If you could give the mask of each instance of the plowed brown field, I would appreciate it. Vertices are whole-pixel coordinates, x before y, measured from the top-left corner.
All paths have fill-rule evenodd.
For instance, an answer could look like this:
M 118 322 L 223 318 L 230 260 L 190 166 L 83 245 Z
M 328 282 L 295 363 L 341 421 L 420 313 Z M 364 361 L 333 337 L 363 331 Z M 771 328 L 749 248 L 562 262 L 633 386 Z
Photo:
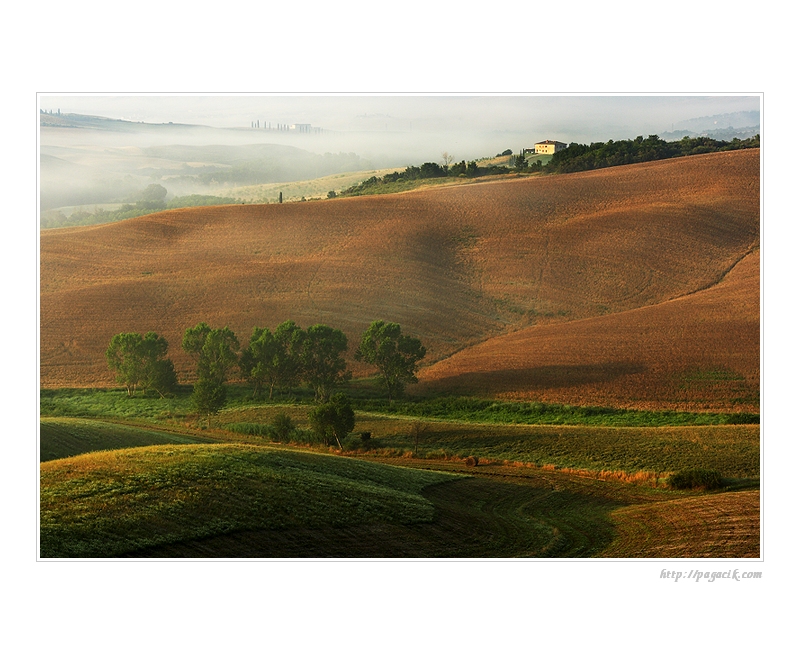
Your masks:
M 740 384 L 744 404 L 758 386 L 758 268 L 756 251 L 759 243 L 759 151 L 743 150 L 560 176 L 504 180 L 379 196 L 277 205 L 248 205 L 178 210 L 102 226 L 44 231 L 41 236 L 41 380 L 43 387 L 113 384 L 102 353 L 116 332 L 154 330 L 168 339 L 180 378 L 188 380 L 190 365 L 178 348 L 185 328 L 203 320 L 214 326 L 229 325 L 245 343 L 253 325 L 272 327 L 289 318 L 304 327 L 319 321 L 344 330 L 353 345 L 374 318 L 398 322 L 429 348 L 428 363 L 442 361 L 425 372 L 424 379 L 440 389 L 466 388 L 496 395 L 621 403 L 678 403 L 698 399 L 710 405 L 708 379 Z M 580 332 L 593 326 L 599 331 L 625 327 L 624 333 L 609 333 L 601 351 L 581 342 Z M 517 352 L 506 350 L 501 339 L 522 339 Z M 671 350 L 664 350 L 659 340 L 667 325 Z
M 711 494 L 657 503 L 625 507 L 612 512 L 610 517 L 615 527 L 616 534 L 612 543 L 600 556 L 615 558 L 675 558 L 679 557 L 694 558 L 710 557 L 719 558 L 735 558 L 756 557 L 760 556 L 760 492 L 756 490 Z
M 563 403 L 694 410 L 713 409 L 759 411 L 760 355 L 759 252 L 748 254 L 720 283 L 708 289 L 654 306 L 558 325 L 535 326 L 489 340 L 426 369 L 420 379 L 428 390 Z

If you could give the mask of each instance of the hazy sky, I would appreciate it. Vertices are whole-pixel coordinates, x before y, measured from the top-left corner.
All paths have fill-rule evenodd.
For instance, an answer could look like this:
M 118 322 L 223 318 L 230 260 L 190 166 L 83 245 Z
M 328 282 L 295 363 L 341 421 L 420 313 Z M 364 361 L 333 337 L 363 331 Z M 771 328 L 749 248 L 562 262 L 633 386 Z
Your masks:
M 533 128 L 542 132 L 541 137 L 587 141 L 629 137 L 670 130 L 675 123 L 697 117 L 759 109 L 759 96 L 433 96 L 282 96 L 41 96 L 41 108 L 146 122 L 180 122 L 222 127 L 247 127 L 254 119 L 271 123 L 310 123 L 315 126 L 338 131 L 529 132 Z
M 353 152 L 378 167 L 403 166 L 438 160 L 445 150 L 458 161 L 492 156 L 507 149 L 518 151 L 544 139 L 585 143 L 633 138 L 639 135 L 660 134 L 680 128 L 680 122 L 700 117 L 760 109 L 760 95 L 659 96 L 655 95 L 538 95 L 137 95 L 41 95 L 38 102 L 41 109 L 153 123 L 186 123 L 221 128 L 241 128 L 237 132 L 197 135 L 208 144 L 256 142 L 281 142 L 322 154 L 326 152 Z M 255 132 L 249 129 L 256 120 L 261 125 L 304 123 L 327 130 L 325 136 L 303 140 L 265 131 Z M 139 139 L 130 145 L 149 145 Z

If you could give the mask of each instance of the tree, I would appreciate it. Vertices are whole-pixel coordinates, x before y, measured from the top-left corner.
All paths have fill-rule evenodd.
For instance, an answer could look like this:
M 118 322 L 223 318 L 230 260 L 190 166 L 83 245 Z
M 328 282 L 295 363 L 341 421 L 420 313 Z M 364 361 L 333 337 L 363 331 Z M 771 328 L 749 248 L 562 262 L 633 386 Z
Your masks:
M 192 396 L 192 402 L 198 413 L 204 414 L 208 417 L 219 412 L 224 407 L 227 397 L 227 392 L 224 384 L 217 381 L 209 377 L 200 375 L 194 385 Z
M 153 388 L 162 398 L 166 394 L 175 390 L 178 384 L 177 375 L 175 371 L 173 363 L 170 359 L 158 359 L 150 363 L 147 372 L 145 389 Z
M 177 385 L 177 377 L 172 361 L 165 356 L 169 345 L 164 338 L 151 331 L 145 334 L 141 344 L 141 349 L 144 360 L 144 374 L 142 386 L 144 391 L 153 388 L 162 398 L 168 392 L 173 391 Z
M 143 335 L 134 332 L 117 334 L 112 339 L 106 351 L 106 359 L 110 369 L 116 372 L 117 381 L 125 385 L 128 396 L 132 396 L 139 386 L 144 393 L 149 387 L 155 390 L 162 396 L 176 386 L 177 380 L 172 362 L 165 357 L 168 347 L 167 341 L 152 331 Z
M 125 386 L 129 397 L 133 395 L 137 387 L 141 383 L 143 376 L 143 363 L 140 351 L 142 336 L 137 333 L 120 333 L 113 337 L 106 351 L 106 357 L 108 365 L 116 374 L 117 381 Z
M 418 456 L 418 448 L 421 438 L 428 430 L 428 425 L 416 419 L 411 425 L 410 431 L 410 435 L 414 443 L 414 456 Z
M 208 324 L 202 322 L 192 328 L 188 328 L 184 333 L 182 344 L 182 349 L 186 352 L 192 355 L 196 363 L 198 360 L 207 336 L 211 330 Z
M 290 387 L 298 381 L 301 368 L 299 351 L 304 335 L 303 330 L 292 321 L 286 321 L 278 326 L 273 334 L 268 328 L 254 327 L 247 349 L 242 354 L 240 365 L 243 374 L 253 382 L 255 398 L 264 386 L 269 386 L 269 398 L 272 399 L 274 387 L 285 388 Z
M 348 398 L 343 394 L 336 394 L 329 401 L 311 410 L 309 414 L 309 420 L 313 429 L 322 439 L 325 444 L 332 445 L 334 441 L 338 444 L 339 450 L 343 449 L 342 442 L 355 426 L 355 416 Z
M 182 348 L 194 356 L 197 362 L 197 378 L 192 397 L 193 402 L 198 411 L 207 415 L 216 413 L 224 406 L 226 399 L 226 390 L 225 386 L 230 370 L 238 364 L 239 358 L 236 353 L 239 348 L 239 343 L 234 333 L 228 328 L 212 329 L 205 323 L 199 323 L 196 327 L 185 330 Z
M 443 168 L 446 172 L 452 163 L 455 158 L 446 151 L 442 153 Z
M 158 184 L 149 184 L 140 194 L 137 203 L 137 207 L 147 210 L 158 210 L 166 208 L 166 204 L 165 199 L 168 192 L 166 188 Z
M 283 412 L 280 412 L 274 416 L 270 424 L 270 430 L 275 438 L 281 442 L 288 442 L 292 434 L 296 429 L 296 426 L 289 415 Z
M 426 354 L 426 350 L 418 339 L 402 334 L 400 324 L 374 321 L 362 336 L 361 344 L 355 353 L 355 359 L 377 366 L 390 401 L 401 396 L 407 384 L 417 382 L 416 372 L 418 363 Z
M 318 324 L 308 328 L 298 348 L 303 378 L 315 392 L 315 400 L 319 402 L 326 402 L 335 387 L 349 380 L 352 375 L 347 369 L 346 363 L 342 355 L 347 351 L 347 339 L 344 333 L 326 325 Z

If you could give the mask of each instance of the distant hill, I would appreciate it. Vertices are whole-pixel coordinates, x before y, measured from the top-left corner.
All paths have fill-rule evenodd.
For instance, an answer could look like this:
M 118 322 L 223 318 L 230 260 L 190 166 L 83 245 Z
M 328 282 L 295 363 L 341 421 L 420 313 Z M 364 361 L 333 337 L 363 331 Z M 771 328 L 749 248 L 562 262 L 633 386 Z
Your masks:
M 705 130 L 701 132 L 695 132 L 688 130 L 678 130 L 667 132 L 660 133 L 661 138 L 667 141 L 677 141 L 685 137 L 694 138 L 705 136 L 716 140 L 729 141 L 736 139 L 744 140 L 760 134 L 760 125 L 755 125 L 743 128 L 735 128 L 729 127 L 717 129 Z
M 736 112 L 696 118 L 676 123 L 667 131 L 660 132 L 659 135 L 665 140 L 670 141 L 679 140 L 687 136 L 691 138 L 705 136 L 718 140 L 730 141 L 735 138 L 742 139 L 750 138 L 761 132 L 761 122 L 760 111 L 741 111 Z
M 50 127 L 72 129 L 99 130 L 134 133 L 168 128 L 195 129 L 207 129 L 203 126 L 175 123 L 149 123 L 128 121 L 123 119 L 114 119 L 105 117 L 68 113 L 48 113 L 40 112 L 40 127 Z
M 731 113 L 719 114 L 695 118 L 679 122 L 674 125 L 679 129 L 687 129 L 698 133 L 709 130 L 715 130 L 725 128 L 745 128 L 756 125 L 760 125 L 760 111 L 740 111 Z
M 121 331 L 157 331 L 168 339 L 180 378 L 188 380 L 192 366 L 179 347 L 184 329 L 201 321 L 232 328 L 245 343 L 254 325 L 272 327 L 289 318 L 306 327 L 319 321 L 344 330 L 353 348 L 362 331 L 376 318 L 398 322 L 428 347 L 424 382 L 441 389 L 477 388 L 465 375 L 491 370 L 498 376 L 479 392 L 531 398 L 548 397 L 579 403 L 587 397 L 586 382 L 610 372 L 618 382 L 595 396 L 624 405 L 646 403 L 673 406 L 687 402 L 678 387 L 698 388 L 717 375 L 743 386 L 737 397 L 747 406 L 758 383 L 758 284 L 747 283 L 724 300 L 703 305 L 701 291 L 723 293 L 743 265 L 758 278 L 752 263 L 759 244 L 759 149 L 694 156 L 573 174 L 505 180 L 385 195 L 277 205 L 249 205 L 180 209 L 101 226 L 48 231 L 41 234 L 41 381 L 44 386 L 113 385 L 103 354 L 112 335 Z M 593 350 L 580 338 L 592 325 L 616 346 Z M 682 325 L 669 338 L 651 339 L 652 325 Z M 719 316 L 729 312 L 741 318 L 740 327 L 727 329 Z M 680 302 L 691 308 L 671 318 L 668 309 Z M 665 355 L 672 363 L 659 368 L 651 362 Z M 653 316 L 638 324 L 633 316 L 649 311 Z M 632 383 L 646 372 L 649 386 Z M 703 392 L 710 407 L 720 399 Z M 514 384 L 502 381 L 505 370 Z

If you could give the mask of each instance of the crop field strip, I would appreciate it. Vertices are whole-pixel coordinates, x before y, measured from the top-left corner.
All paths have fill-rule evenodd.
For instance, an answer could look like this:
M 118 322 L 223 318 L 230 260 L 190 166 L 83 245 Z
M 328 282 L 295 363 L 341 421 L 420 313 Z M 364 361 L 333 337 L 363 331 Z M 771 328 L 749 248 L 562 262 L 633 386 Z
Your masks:
M 110 384 L 102 353 L 114 332 L 154 329 L 168 338 L 180 377 L 187 378 L 190 362 L 177 348 L 183 329 L 201 320 L 228 325 L 243 338 L 255 325 L 272 326 L 288 318 L 305 325 L 324 321 L 344 330 L 352 341 L 376 316 L 396 321 L 425 342 L 432 367 L 427 380 L 443 386 L 478 385 L 458 375 L 445 381 L 446 359 L 527 327 L 565 329 L 584 319 L 621 317 L 708 288 L 726 294 L 719 277 L 759 243 L 758 150 L 707 155 L 561 176 L 508 180 L 382 196 L 283 205 L 214 207 L 177 210 L 99 227 L 62 229 L 41 234 L 41 380 L 44 387 Z M 714 338 L 713 356 L 746 381 L 741 407 L 757 404 L 750 389 L 759 387 L 750 361 L 729 361 L 731 353 L 749 345 L 757 296 L 750 287 L 727 299 L 741 310 L 743 325 L 738 342 Z M 520 388 L 522 396 L 534 392 L 557 401 L 576 401 L 585 390 L 586 363 L 572 363 L 565 369 L 543 366 L 544 382 Z M 613 348 L 599 365 L 615 374 L 601 394 L 624 404 L 637 404 L 642 366 Z M 668 388 L 685 370 L 653 369 L 649 383 L 664 390 L 657 402 L 678 407 L 684 399 Z M 503 389 L 525 380 L 512 368 L 486 362 L 501 377 L 487 381 Z M 646 351 L 659 345 L 631 328 L 624 335 L 632 350 Z M 715 308 L 697 305 L 689 318 L 701 320 Z M 721 400 L 712 396 L 703 399 L 711 409 Z M 688 353 L 696 346 L 685 339 Z

